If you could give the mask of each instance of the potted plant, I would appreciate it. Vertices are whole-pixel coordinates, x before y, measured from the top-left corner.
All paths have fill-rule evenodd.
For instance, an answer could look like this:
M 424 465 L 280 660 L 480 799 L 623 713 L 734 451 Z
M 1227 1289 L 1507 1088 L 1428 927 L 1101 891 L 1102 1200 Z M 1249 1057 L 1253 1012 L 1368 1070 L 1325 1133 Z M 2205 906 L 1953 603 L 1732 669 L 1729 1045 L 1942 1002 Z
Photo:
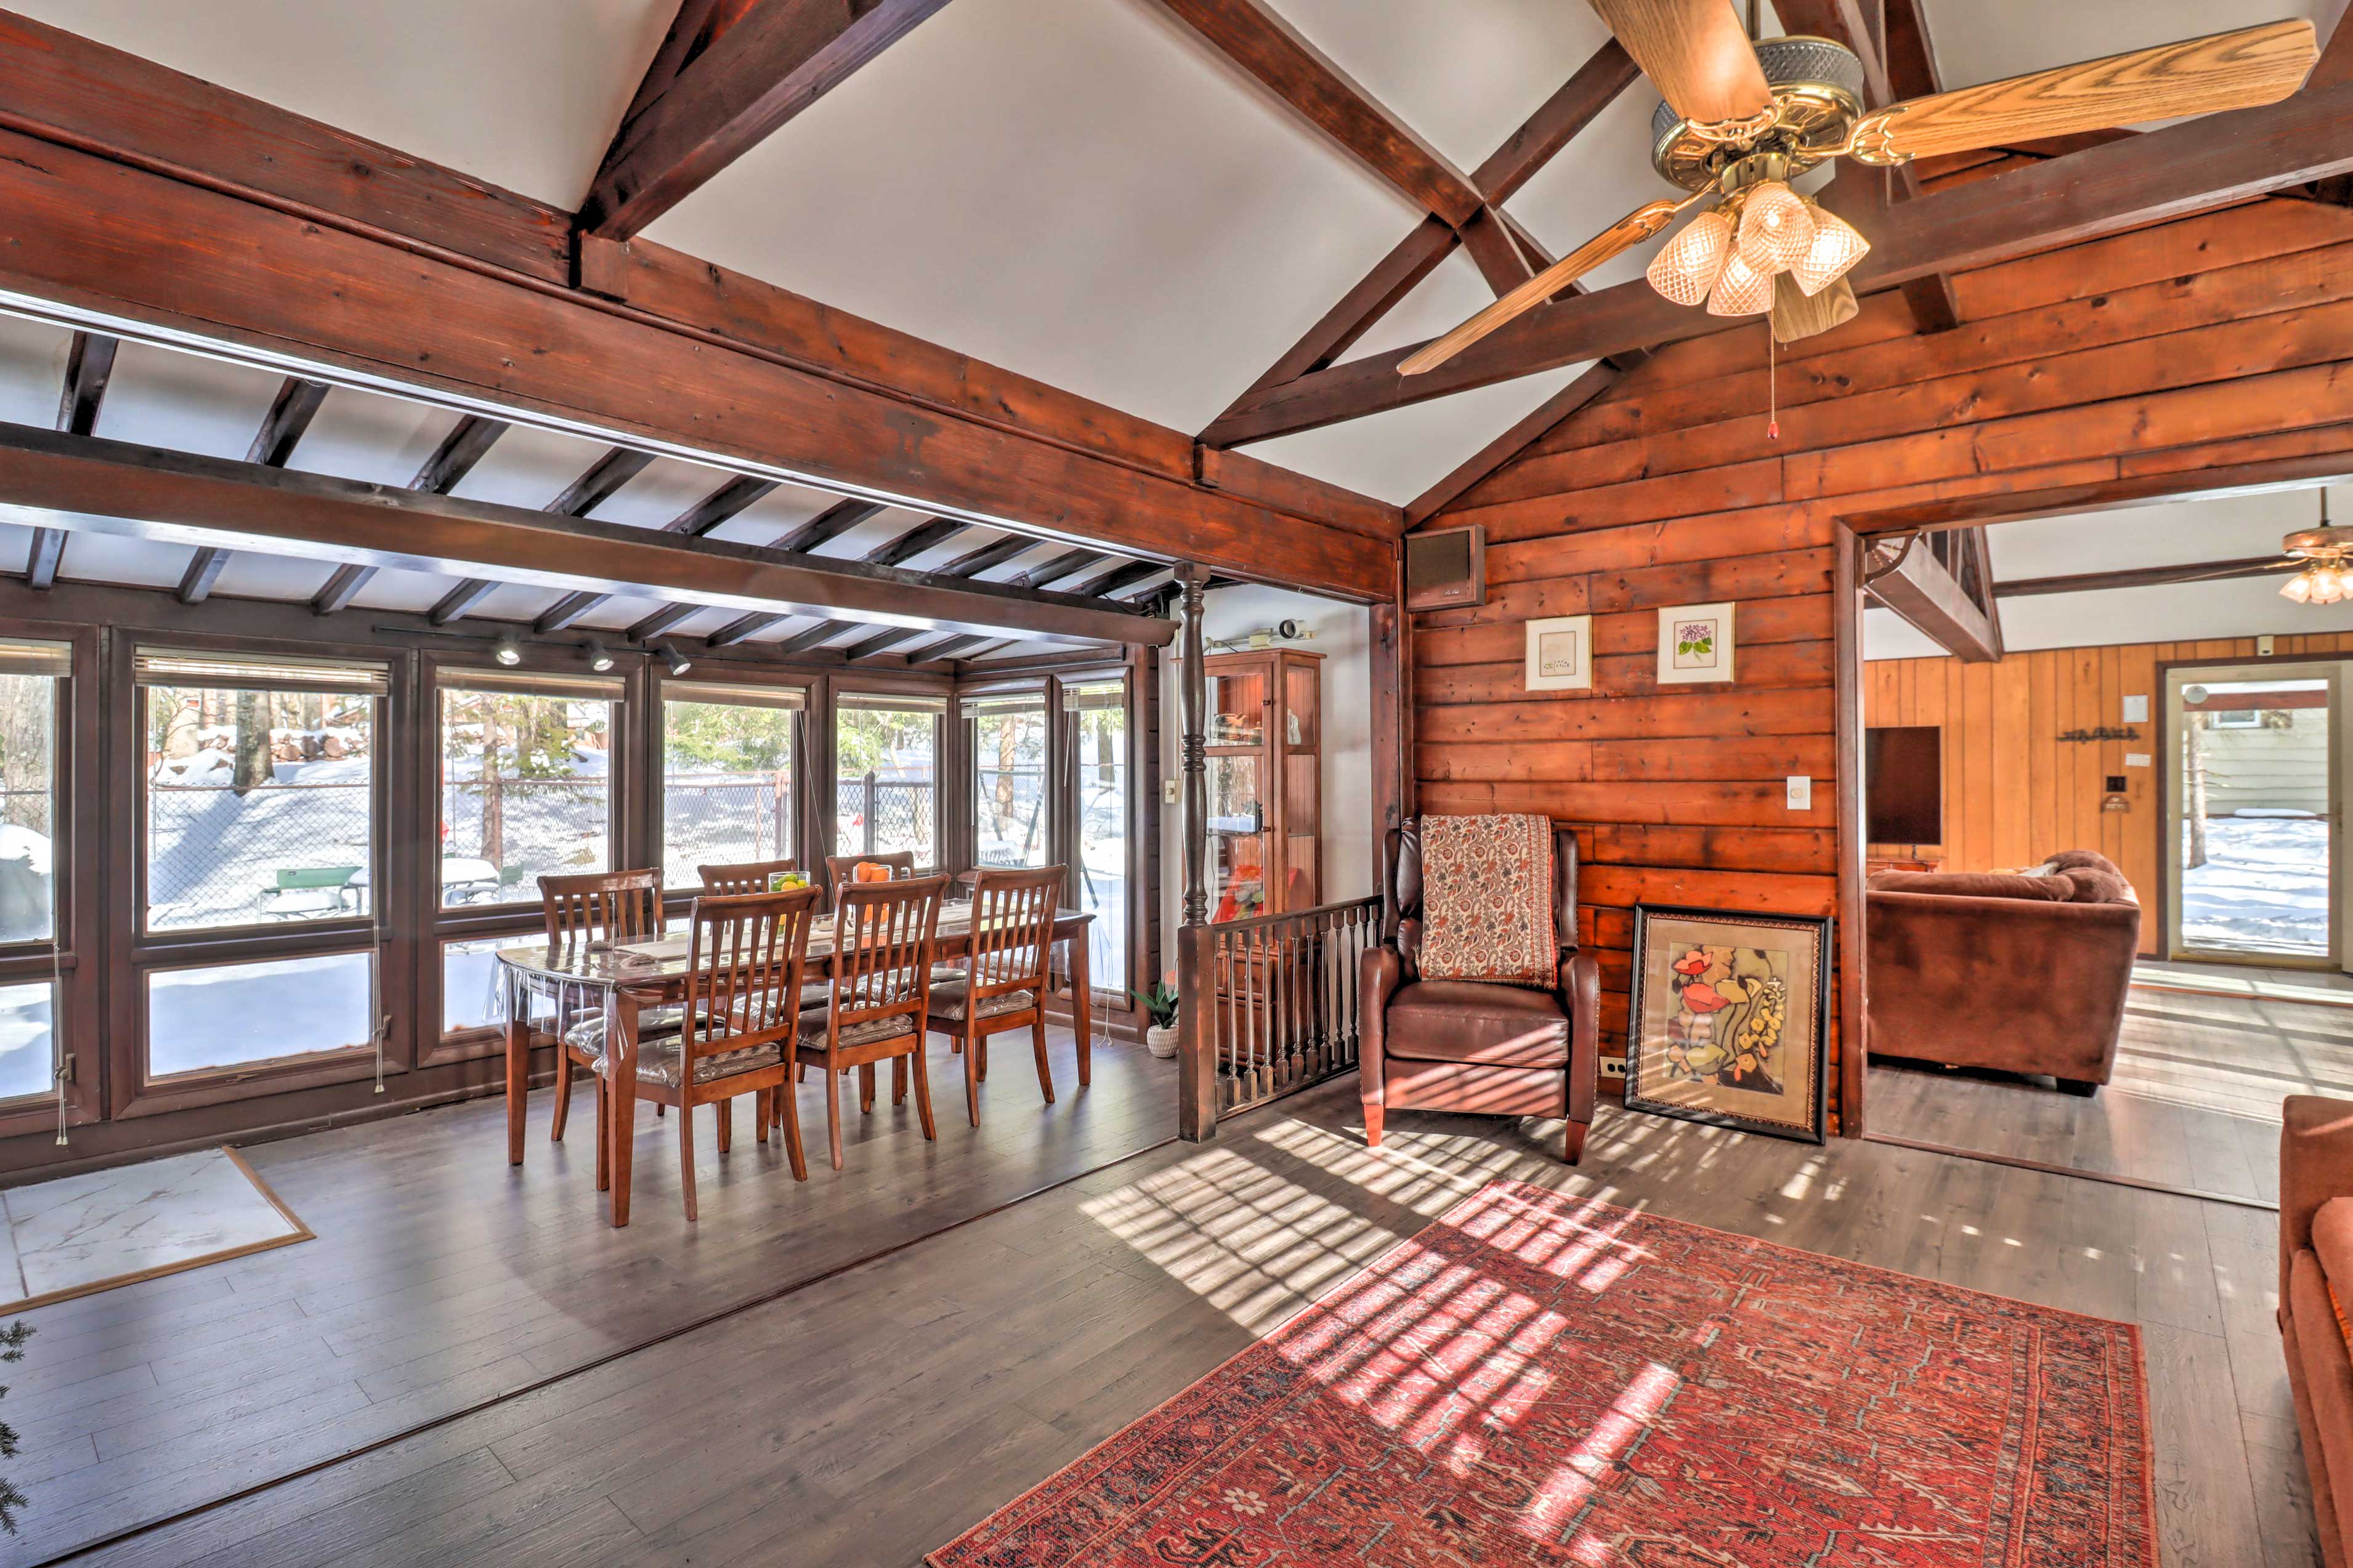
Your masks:
M 1147 1047 L 1155 1058 L 1172 1058 L 1177 1051 L 1179 1034 L 1177 1027 L 1178 992 L 1166 980 L 1155 983 L 1141 993 L 1131 993 L 1133 998 L 1145 1008 L 1151 1021 L 1145 1037 Z

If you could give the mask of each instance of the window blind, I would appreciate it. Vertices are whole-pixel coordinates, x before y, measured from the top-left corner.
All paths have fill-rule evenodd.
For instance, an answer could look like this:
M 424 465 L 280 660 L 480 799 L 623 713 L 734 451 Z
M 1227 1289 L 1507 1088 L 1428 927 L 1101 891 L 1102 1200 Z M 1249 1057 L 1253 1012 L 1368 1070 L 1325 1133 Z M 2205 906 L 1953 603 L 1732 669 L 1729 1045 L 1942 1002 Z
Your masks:
M 626 693 L 626 681 L 618 677 L 584 674 L 464 669 L 444 669 L 438 682 L 444 689 L 472 690 L 580 700 L 620 700 Z
M 71 644 L 61 642 L 0 638 L 0 674 L 33 677 L 64 678 L 71 674 Z
M 297 656 L 246 656 L 211 651 L 152 647 L 137 649 L 132 665 L 137 684 L 258 689 L 328 691 L 381 697 L 389 693 L 389 665 L 378 662 L 304 658 Z
M 944 696 L 918 693 L 842 692 L 835 694 L 834 704 L 838 710 L 946 713 L 947 699 Z
M 1124 709 L 1125 703 L 1125 683 L 1124 678 L 1077 684 L 1066 684 L 1063 689 L 1063 706 L 1068 710 Z
M 729 684 L 667 679 L 661 682 L 660 694 L 665 701 L 727 704 L 797 710 L 807 708 L 808 696 L 803 688 L 744 684 Z

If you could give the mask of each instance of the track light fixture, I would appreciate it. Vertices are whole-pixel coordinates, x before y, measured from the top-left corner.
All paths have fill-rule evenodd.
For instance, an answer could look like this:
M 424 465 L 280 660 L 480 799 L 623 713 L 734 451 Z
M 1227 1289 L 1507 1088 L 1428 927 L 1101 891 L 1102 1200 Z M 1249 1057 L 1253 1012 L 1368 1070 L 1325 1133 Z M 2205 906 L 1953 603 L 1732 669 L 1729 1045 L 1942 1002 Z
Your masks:
M 587 647 L 588 662 L 591 669 L 599 673 L 610 671 L 616 665 L 615 658 L 608 648 L 600 642 L 592 641 Z
M 691 662 L 678 647 L 674 643 L 666 642 L 658 646 L 658 650 L 667 666 L 670 675 L 674 677 L 684 676 L 691 668 Z
M 512 635 L 500 637 L 494 647 L 493 656 L 497 663 L 504 667 L 519 666 L 522 660 L 522 653 L 520 644 Z

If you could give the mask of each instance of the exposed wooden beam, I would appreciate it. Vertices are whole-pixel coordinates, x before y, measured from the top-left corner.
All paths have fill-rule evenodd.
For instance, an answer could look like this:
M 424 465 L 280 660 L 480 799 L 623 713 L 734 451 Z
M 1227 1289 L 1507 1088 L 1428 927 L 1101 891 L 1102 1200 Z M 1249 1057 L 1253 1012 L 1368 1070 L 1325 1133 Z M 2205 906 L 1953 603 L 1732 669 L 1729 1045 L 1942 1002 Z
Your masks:
M 1039 541 L 1023 535 L 1008 535 L 955 558 L 939 569 L 939 575 L 959 578 L 976 576 L 1027 552 L 1038 544 Z
M 607 500 L 652 462 L 652 454 L 616 447 L 604 454 L 543 510 L 555 515 L 583 517 Z M 468 615 L 500 584 L 489 579 L 470 578 L 459 582 L 432 608 L 429 617 L 435 625 L 448 625 Z
M 888 510 L 885 503 L 851 499 L 835 502 L 772 542 L 772 548 L 799 552 L 811 552 Z
M 734 477 L 663 526 L 664 531 L 697 538 L 710 532 L 776 489 L 776 482 L 748 476 Z M 534 631 L 544 634 L 567 627 L 607 601 L 609 595 L 573 594 L 562 596 L 534 620 Z
M 1107 552 L 1074 551 L 1054 558 L 1014 579 L 1016 584 L 1026 589 L 1034 589 L 1101 566 L 1113 559 Z
M 685 604 L 671 604 L 661 607 L 628 627 L 624 635 L 628 641 L 643 643 L 667 633 L 697 612 L 700 606 Z
M 2283 574 L 2302 569 L 2307 563 L 2275 553 L 2213 562 L 2144 567 L 1997 582 L 1992 589 L 1996 598 L 2032 596 Z
M 93 435 L 118 351 L 118 339 L 79 330 L 70 339 L 57 422 L 58 429 L 74 436 Z M 53 587 L 61 563 L 66 531 L 47 527 L 34 529 L 29 549 L 27 576 L 29 585 L 38 590 Z
M 1920 0 L 1883 0 L 1882 51 L 1890 91 L 1895 100 L 1918 97 L 1942 90 L 1942 76 Z
M 0 517 L 22 523 L 69 528 L 412 570 L 763 611 L 812 606 L 886 625 L 1014 632 L 1061 640 L 1160 643 L 1171 634 L 1167 625 L 1101 603 L 851 562 L 827 561 L 711 539 L 691 540 L 642 529 L 16 426 L 0 426 Z
M 1082 597 L 1111 597 L 1118 594 L 1120 590 L 1135 585 L 1166 569 L 1162 563 L 1145 561 L 1128 561 L 1121 563 L 1070 590 Z
M 687 61 L 625 119 L 592 184 L 579 220 L 585 231 L 618 240 L 635 235 L 756 143 L 832 89 L 943 6 L 946 0 L 760 0 L 696 58 Z
M 1104 458 L 997 422 L 943 414 L 928 403 L 801 368 L 765 348 L 575 290 L 501 276 L 10 132 L 0 131 L 0 202 L 11 243 L 0 249 L 0 289 L 46 319 L 167 343 L 194 344 L 250 364 L 416 395 L 594 438 L 1074 542 L 1102 540 L 1145 554 L 1192 553 L 1229 573 L 1367 602 L 1386 593 L 1390 542 L 1340 525 L 1280 512 L 1243 493 L 1215 494 L 1192 479 L 1190 439 L 1168 432 L 1180 472 Z
M 944 543 L 967 529 L 968 525 L 954 519 L 933 519 L 868 552 L 862 559 L 882 564 L 898 565 Z
M 1960 581 L 1938 561 L 1921 536 L 1913 540 L 1893 564 L 1873 572 L 1865 581 L 1865 594 L 1965 662 L 1997 663 L 2003 654 L 1999 616 L 1969 596 Z
M 1260 0 L 1163 0 L 1168 8 L 1246 73 L 1257 79 L 1290 108 L 1419 206 L 1455 226 L 1463 224 L 1482 205 L 1482 197 L 1469 179 Z
M 889 628 L 842 648 L 841 653 L 846 662 L 854 662 L 870 658 L 907 642 L 930 635 L 923 630 L 903 628 Z
M 780 641 L 776 646 L 778 655 L 789 655 L 807 652 L 852 627 L 857 623 L 828 620 Z M 713 636 L 710 642 L 713 647 L 728 646 L 720 640 L 722 636 L 736 630 L 731 626 Z M 730 640 L 742 640 L 740 636 Z
M 1609 389 L 1620 378 L 1620 373 L 1609 363 L 1595 363 L 1407 505 L 1408 527 L 1419 528 L 1527 447 L 1567 416 Z
M 483 416 L 469 415 L 458 419 L 407 486 L 419 493 L 442 494 L 454 489 L 511 426 L 508 423 Z M 322 616 L 347 608 L 376 573 L 376 566 L 349 562 L 338 566 L 311 601 L 313 611 Z
M 2324 26 L 2326 39 L 2319 58 L 2307 80 L 2307 89 L 2339 87 L 2353 81 L 2353 28 L 2346 25 L 2347 8 L 2340 0 L 2327 0 L 2336 14 L 2333 23 Z
M 281 385 L 248 448 L 246 461 L 270 467 L 285 466 L 331 390 L 325 383 L 290 376 Z M 184 604 L 197 604 L 208 596 L 227 563 L 229 552 L 214 547 L 199 547 L 195 552 L 175 594 Z
M 1934 57 L 1923 19 L 1915 12 L 1909 19 L 1907 75 L 1915 75 L 1924 68 L 1930 73 L 1926 85 L 1914 91 L 1896 89 L 1885 58 L 1885 45 L 1866 20 L 1864 0 L 1788 0 L 1775 10 L 1787 32 L 1826 37 L 1852 50 L 1864 68 L 1866 109 L 1876 110 L 1903 98 L 1943 90 L 1934 76 Z M 1907 280 L 1901 287 L 1915 324 L 1924 333 L 1948 330 L 1959 323 L 1957 302 L 1948 278 L 1939 272 Z M 1895 167 L 1881 183 L 1895 202 L 1909 201 L 1920 194 L 1918 172 L 1908 163 Z
M 2353 85 L 2320 92 L 2306 90 L 2276 104 L 2197 119 L 1921 196 L 1891 208 L 1872 252 L 1855 270 L 1857 289 L 1869 292 L 1933 273 L 1965 270 L 2231 204 L 2353 169 Z M 1203 436 L 1219 444 L 1254 441 L 1337 423 L 1632 348 L 1653 346 L 1726 330 L 1724 319 L 1672 304 L 1641 279 L 1543 305 L 1423 376 L 1400 376 L 1396 366 L 1422 344 L 1344 363 L 1251 395 Z
M 1434 215 L 1414 229 L 1250 387 L 1254 393 L 1328 365 L 1375 325 L 1445 259 L 1459 240 L 1454 227 Z M 1499 205 L 1512 195 L 1641 75 L 1614 37 L 1595 52 L 1574 75 L 1473 172 L 1472 182 L 1485 202 Z
M 1005 639 L 976 634 L 948 639 L 925 650 L 925 658 L 937 659 L 955 658 L 991 646 Z

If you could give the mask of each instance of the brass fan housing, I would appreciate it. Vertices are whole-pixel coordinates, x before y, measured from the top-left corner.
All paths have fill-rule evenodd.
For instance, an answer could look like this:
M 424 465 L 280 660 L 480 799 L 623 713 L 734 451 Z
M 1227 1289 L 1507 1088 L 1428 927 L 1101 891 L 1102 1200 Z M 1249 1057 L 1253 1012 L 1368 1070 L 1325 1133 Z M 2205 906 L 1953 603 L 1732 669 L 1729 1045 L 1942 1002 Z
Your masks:
M 2283 541 L 2283 550 L 2287 555 L 2309 558 L 2327 558 L 2353 555 L 2353 526 L 2324 526 L 2288 533 Z
M 1755 136 L 1727 142 L 1702 134 L 1662 101 L 1654 111 L 1651 123 L 1653 165 L 1669 183 L 1696 192 L 1718 183 L 1725 165 L 1756 151 L 1771 151 L 1787 154 L 1791 175 L 1816 166 L 1844 142 L 1849 129 L 1863 111 L 1863 69 L 1856 55 L 1834 41 L 1808 35 L 1761 40 L 1754 48 L 1779 113 L 1771 126 Z

